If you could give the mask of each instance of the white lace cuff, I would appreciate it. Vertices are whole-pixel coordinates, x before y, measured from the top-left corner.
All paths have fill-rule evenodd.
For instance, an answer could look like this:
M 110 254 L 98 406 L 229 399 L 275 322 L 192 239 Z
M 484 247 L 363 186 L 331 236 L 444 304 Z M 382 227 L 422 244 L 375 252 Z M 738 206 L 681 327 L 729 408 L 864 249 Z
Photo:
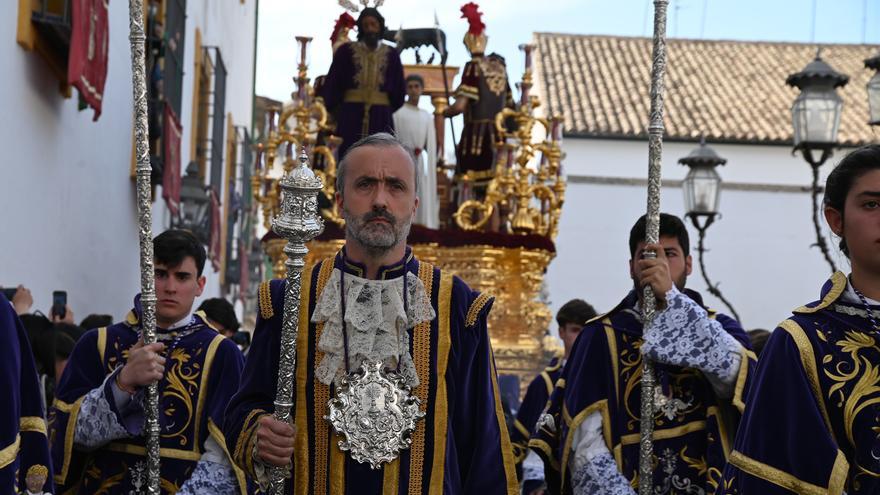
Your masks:
M 650 327 L 645 331 L 642 351 L 651 358 L 662 363 L 699 369 L 713 380 L 712 384 L 730 388 L 735 383 L 741 361 L 741 346 L 735 338 L 725 331 L 720 322 L 709 318 L 707 312 L 694 301 L 673 287 L 666 295 L 666 309 L 657 312 Z
M 529 450 L 527 455 L 522 464 L 523 474 L 523 481 L 536 480 L 545 481 L 544 464 L 540 457 L 533 450 Z
M 82 402 L 80 408 L 80 412 L 76 420 L 74 442 L 78 445 L 87 449 L 93 449 L 117 439 L 129 437 L 129 433 L 120 421 L 109 402 L 106 390 L 109 383 L 117 410 L 122 410 L 132 399 L 127 393 L 119 391 L 125 396 L 117 396 L 115 381 L 116 373 L 111 373 L 100 386 L 88 392 Z
M 572 473 L 571 485 L 575 495 L 635 495 L 635 491 L 631 487 L 628 480 L 618 471 L 617 466 L 611 454 L 607 452 L 598 455 Z
M 215 495 L 235 495 L 240 493 L 237 479 L 231 466 L 228 462 L 224 463 L 219 463 L 205 460 L 204 457 L 198 462 L 189 479 L 185 481 L 177 495 L 202 495 L 206 494 Z

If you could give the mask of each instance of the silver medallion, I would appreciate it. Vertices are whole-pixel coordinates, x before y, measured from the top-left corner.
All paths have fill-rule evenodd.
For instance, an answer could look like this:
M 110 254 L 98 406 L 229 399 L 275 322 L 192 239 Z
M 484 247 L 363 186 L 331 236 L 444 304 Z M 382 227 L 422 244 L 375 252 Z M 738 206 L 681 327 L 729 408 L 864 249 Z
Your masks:
M 410 447 L 412 442 L 411 436 L 417 421 L 426 415 L 420 408 L 420 399 L 410 394 L 410 388 L 399 373 L 384 370 L 383 362 L 364 359 L 359 370 L 343 377 L 336 391 L 336 396 L 328 402 L 329 414 L 323 418 L 330 421 L 336 433 L 344 437 L 337 444 L 342 451 L 348 451 L 352 459 L 360 463 L 369 463 L 372 469 L 379 469 L 382 464 L 393 461 L 401 451 Z

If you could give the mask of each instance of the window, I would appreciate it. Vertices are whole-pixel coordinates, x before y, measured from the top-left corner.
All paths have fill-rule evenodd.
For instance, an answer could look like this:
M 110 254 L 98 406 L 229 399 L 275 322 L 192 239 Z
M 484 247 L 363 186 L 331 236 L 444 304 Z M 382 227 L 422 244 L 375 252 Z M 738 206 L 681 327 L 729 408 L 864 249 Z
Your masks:
M 196 103 L 194 110 L 195 123 L 194 128 L 195 159 L 203 177 L 208 176 L 210 186 L 218 193 L 222 191 L 223 173 L 223 158 L 225 126 L 225 108 L 226 70 L 219 47 L 203 47 L 197 69 L 194 99 Z
M 18 5 L 17 42 L 26 50 L 38 53 L 45 61 L 54 75 L 59 79 L 59 86 L 63 95 L 69 98 L 71 94 L 71 88 L 67 83 L 68 52 L 70 47 L 71 31 L 71 0 L 19 0 Z

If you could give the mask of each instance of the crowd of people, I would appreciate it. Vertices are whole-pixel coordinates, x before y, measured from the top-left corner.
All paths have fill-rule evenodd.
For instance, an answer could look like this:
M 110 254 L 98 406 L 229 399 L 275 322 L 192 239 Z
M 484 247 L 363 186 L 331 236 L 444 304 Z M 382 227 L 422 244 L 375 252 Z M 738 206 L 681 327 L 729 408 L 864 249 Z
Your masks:
M 307 268 L 302 279 L 292 403 L 275 393 L 286 358 L 280 354 L 286 280 L 267 281 L 259 288 L 259 310 L 252 347 L 237 340 L 239 323 L 228 301 L 210 298 L 193 310 L 204 289 L 205 247 L 188 231 L 168 230 L 154 238 L 157 342 L 145 345 L 141 335 L 142 308 L 139 294 L 124 321 L 113 323 L 107 315 L 91 315 L 75 326 L 71 307 L 51 318 L 30 313 L 29 291 L 20 286 L 10 301 L 0 294 L 0 327 L 5 335 L 0 373 L 9 393 L 0 434 L 0 482 L 5 490 L 23 493 L 143 493 L 150 480 L 145 462 L 144 389 L 158 382 L 161 468 L 159 484 L 163 493 L 204 494 L 254 493 L 269 488 L 273 468 L 283 469 L 287 493 L 520 493 L 635 494 L 639 476 L 642 360 L 645 355 L 655 362 L 653 469 L 654 492 L 703 494 L 874 493 L 880 488 L 880 456 L 875 455 L 879 410 L 880 310 L 880 145 L 866 146 L 847 155 L 827 177 L 824 215 L 851 264 L 851 274 L 835 273 L 822 287 L 819 299 L 794 310 L 772 334 L 762 330 L 747 333 L 735 319 L 706 307 L 700 295 L 686 286 L 692 266 L 688 233 L 680 218 L 661 213 L 658 243 L 646 243 L 646 217 L 635 220 L 629 238 L 631 293 L 602 315 L 581 299 L 564 304 L 556 317 L 565 352 L 533 380 L 514 420 L 505 420 L 487 322 L 494 300 L 453 275 L 415 257 L 405 241 L 418 207 L 419 181 L 414 153 L 394 137 L 380 132 L 354 143 L 338 166 L 336 202 L 346 221 L 345 244 L 336 255 Z M 646 326 L 642 314 L 644 287 L 652 288 L 658 307 Z M 277 420 L 273 413 L 283 405 L 291 420 Z

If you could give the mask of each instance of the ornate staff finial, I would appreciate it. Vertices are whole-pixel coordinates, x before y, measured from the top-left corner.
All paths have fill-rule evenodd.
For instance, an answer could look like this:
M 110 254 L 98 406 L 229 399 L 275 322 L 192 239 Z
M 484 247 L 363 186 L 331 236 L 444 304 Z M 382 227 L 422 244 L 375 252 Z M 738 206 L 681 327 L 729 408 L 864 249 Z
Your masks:
M 284 306 L 280 348 L 279 367 L 274 416 L 278 421 L 290 423 L 296 363 L 295 353 L 298 330 L 302 274 L 308 249 L 305 244 L 323 231 L 324 223 L 318 211 L 317 196 L 323 186 L 322 180 L 316 176 L 309 166 L 307 150 L 303 146 L 296 166 L 281 179 L 282 198 L 280 204 L 280 213 L 272 220 L 272 231 L 289 241 L 283 250 L 286 255 L 287 281 L 284 298 Z M 274 495 L 282 495 L 284 491 L 285 468 L 272 468 L 270 475 L 270 492 Z

